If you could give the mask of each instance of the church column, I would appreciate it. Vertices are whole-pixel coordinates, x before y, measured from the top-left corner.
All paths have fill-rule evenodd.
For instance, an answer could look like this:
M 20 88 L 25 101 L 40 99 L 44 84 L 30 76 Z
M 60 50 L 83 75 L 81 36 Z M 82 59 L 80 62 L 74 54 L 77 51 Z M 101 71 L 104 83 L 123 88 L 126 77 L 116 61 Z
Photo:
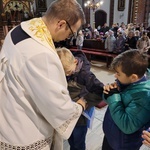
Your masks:
M 109 26 L 111 27 L 113 23 L 114 19 L 114 0 L 110 0 L 110 13 L 109 17 L 110 15 L 109 20 Z
M 135 12 L 134 16 L 134 20 L 135 18 L 137 19 L 133 21 L 135 22 L 133 23 L 144 23 L 145 10 L 146 2 L 148 0 L 135 0 L 135 11 L 137 8 L 137 12 Z
M 128 22 L 127 23 L 133 22 L 133 17 L 132 13 L 133 9 L 133 1 L 135 0 L 129 0 L 128 11 L 129 12 L 128 15 Z
M 2 0 L 0 0 L 0 21 L 2 21 L 2 16 L 1 16 L 3 12 L 3 4 Z
M 83 0 L 82 5 L 83 10 L 85 14 L 86 24 L 88 24 L 89 23 L 90 25 L 90 9 L 84 6 L 84 5 L 87 1 L 88 0 Z
M 150 15 L 150 0 L 146 0 L 145 7 L 145 11 L 144 22 L 144 26 L 147 28 L 149 26 L 148 22 Z

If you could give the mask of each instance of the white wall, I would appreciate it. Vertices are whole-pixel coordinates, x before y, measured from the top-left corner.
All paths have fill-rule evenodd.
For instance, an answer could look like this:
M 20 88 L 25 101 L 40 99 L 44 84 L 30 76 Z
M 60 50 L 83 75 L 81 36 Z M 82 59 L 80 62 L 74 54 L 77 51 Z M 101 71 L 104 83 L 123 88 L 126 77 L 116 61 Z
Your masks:
M 47 4 L 47 8 L 48 8 L 50 4 L 53 0 L 46 0 Z
M 125 22 L 123 23 L 127 24 L 128 18 L 128 12 L 129 0 L 126 0 L 125 9 L 124 11 L 118 11 L 118 0 L 114 0 L 115 4 L 114 5 L 114 19 L 113 23 L 117 23 L 121 24 L 121 22 Z M 99 9 L 102 10 L 106 12 L 107 14 L 107 23 L 109 26 L 109 19 L 110 9 L 109 11 L 110 7 L 110 0 L 103 0 L 104 4 L 103 2 L 103 6 L 102 4 L 98 10 L 97 8 L 98 11 Z M 91 21 L 90 24 L 93 25 L 93 11 L 91 10 L 90 16 L 91 20 L 89 21 Z M 48 7 L 53 0 L 46 0 L 47 2 L 47 9 Z M 82 0 L 77 0 L 78 1 L 82 6 Z M 150 24 L 150 18 L 149 20 L 149 26 Z M 94 0 L 97 2 L 98 2 L 98 0 Z
M 118 11 L 118 0 L 115 0 L 114 3 L 115 3 L 114 6 L 114 19 L 113 23 L 117 23 L 121 24 L 121 22 L 125 22 L 123 23 L 127 24 L 128 18 L 128 12 L 129 0 L 126 0 L 125 7 L 124 11 Z M 107 23 L 109 26 L 110 9 L 109 11 L 110 7 L 110 0 L 103 0 L 104 4 L 103 2 L 103 6 L 102 4 L 98 10 L 97 8 L 98 11 L 99 9 L 102 10 L 106 12 L 107 14 Z M 91 22 L 91 26 L 93 23 L 93 13 L 92 9 L 90 14 Z M 99 0 L 95 0 L 96 2 Z
M 118 0 L 115 0 L 114 11 L 114 22 L 112 23 L 117 23 L 121 24 L 121 22 L 124 22 L 126 25 L 128 21 L 128 12 L 129 0 L 126 0 L 125 8 L 124 11 L 118 11 Z
M 150 25 L 150 12 L 149 15 L 148 24 L 148 28 Z
M 110 6 L 109 8 L 110 2 L 110 0 L 103 0 L 103 4 L 99 7 L 101 8 L 97 8 L 96 11 L 98 10 L 102 10 L 106 12 L 107 16 L 106 23 L 109 24 L 109 10 Z M 91 26 L 93 23 L 94 18 L 93 14 L 93 10 L 91 10 L 90 13 L 91 20 L 90 21 Z M 94 0 L 97 2 L 98 2 L 98 0 Z
M 55 0 L 46 0 L 47 4 L 47 9 L 51 3 L 52 2 Z M 82 0 L 77 0 L 80 4 L 81 6 L 82 4 Z
M 50 3 L 54 1 L 55 0 L 46 0 L 47 4 L 47 9 L 48 7 L 50 4 Z M 77 0 L 81 5 L 82 5 L 82 0 Z
M 107 14 L 107 24 L 109 24 L 109 12 L 110 4 L 110 0 L 102 0 L 104 1 L 103 5 L 101 5 L 99 9 L 104 10 Z M 93 11 L 91 10 L 90 16 L 91 14 L 90 18 L 91 16 L 91 22 L 90 22 L 92 26 L 93 22 Z M 47 0 L 47 9 L 48 7 L 53 0 Z M 77 0 L 80 4 L 82 7 L 82 0 Z M 94 0 L 97 2 L 98 2 L 98 0 Z M 97 8 L 97 10 L 98 10 L 98 9 Z
M 100 6 L 101 7 L 96 10 L 102 10 L 106 12 L 107 16 L 107 22 L 105 23 L 109 24 L 109 14 L 110 10 L 109 12 L 110 4 L 110 0 L 103 0 L 103 4 Z M 93 25 L 93 12 L 91 9 L 90 14 L 90 15 L 91 21 L 90 19 L 90 24 Z M 98 0 L 94 0 L 97 2 L 98 2 Z
M 77 0 L 80 5 L 82 6 L 82 0 Z

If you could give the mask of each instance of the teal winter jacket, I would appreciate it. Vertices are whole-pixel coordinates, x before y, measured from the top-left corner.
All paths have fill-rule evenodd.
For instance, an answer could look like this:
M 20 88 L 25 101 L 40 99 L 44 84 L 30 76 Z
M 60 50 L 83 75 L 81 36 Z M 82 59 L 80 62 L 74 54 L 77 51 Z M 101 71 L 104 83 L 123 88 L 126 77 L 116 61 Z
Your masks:
M 115 150 L 130 150 L 131 147 L 131 149 L 135 146 L 139 147 L 142 143 L 142 139 L 141 137 L 142 131 L 147 123 L 150 122 L 150 80 L 146 80 L 148 81 L 144 81 L 131 84 L 124 89 L 124 90 L 119 93 L 116 93 L 110 96 L 106 100 L 109 106 L 104 118 L 103 129 L 106 137 L 109 143 L 112 147 Z

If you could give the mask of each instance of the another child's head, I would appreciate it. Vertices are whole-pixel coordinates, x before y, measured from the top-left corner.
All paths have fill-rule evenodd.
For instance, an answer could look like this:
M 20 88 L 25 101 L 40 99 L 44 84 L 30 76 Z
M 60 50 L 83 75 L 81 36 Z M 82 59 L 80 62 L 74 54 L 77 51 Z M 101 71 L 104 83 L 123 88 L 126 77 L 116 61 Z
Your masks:
M 140 31 L 138 30 L 135 31 L 135 36 L 140 36 Z
M 116 57 L 114 59 L 111 65 L 114 70 L 116 71 L 115 77 L 123 84 L 129 84 L 137 81 L 142 77 L 143 77 L 147 69 L 148 65 L 148 61 L 147 56 L 141 53 L 137 50 L 129 50 L 120 54 Z
M 58 48 L 56 49 L 59 57 L 62 63 L 66 76 L 69 76 L 75 73 L 76 68 L 78 61 L 73 55 L 70 50 L 64 47 L 62 48 Z

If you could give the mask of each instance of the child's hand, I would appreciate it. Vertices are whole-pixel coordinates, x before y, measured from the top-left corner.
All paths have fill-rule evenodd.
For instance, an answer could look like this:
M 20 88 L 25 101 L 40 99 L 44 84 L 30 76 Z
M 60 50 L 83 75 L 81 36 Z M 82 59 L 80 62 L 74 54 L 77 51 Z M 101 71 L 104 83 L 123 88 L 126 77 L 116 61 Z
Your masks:
M 104 90 L 103 89 L 104 95 L 105 100 L 106 99 L 110 96 L 116 93 L 119 93 L 118 87 L 116 82 L 113 82 L 115 83 L 105 85 L 103 88 Z
M 108 84 L 103 87 L 103 92 L 106 94 L 108 94 L 111 89 L 118 88 L 117 83 L 115 81 L 114 83 Z
M 150 132 L 144 130 L 143 133 L 142 138 L 144 139 L 143 144 L 148 145 L 146 146 L 150 146 Z
M 112 88 L 114 89 L 109 89 L 111 90 L 107 93 L 109 94 L 105 94 L 104 92 L 104 98 L 107 100 L 108 97 L 114 94 L 119 93 L 118 89 L 116 88 Z

